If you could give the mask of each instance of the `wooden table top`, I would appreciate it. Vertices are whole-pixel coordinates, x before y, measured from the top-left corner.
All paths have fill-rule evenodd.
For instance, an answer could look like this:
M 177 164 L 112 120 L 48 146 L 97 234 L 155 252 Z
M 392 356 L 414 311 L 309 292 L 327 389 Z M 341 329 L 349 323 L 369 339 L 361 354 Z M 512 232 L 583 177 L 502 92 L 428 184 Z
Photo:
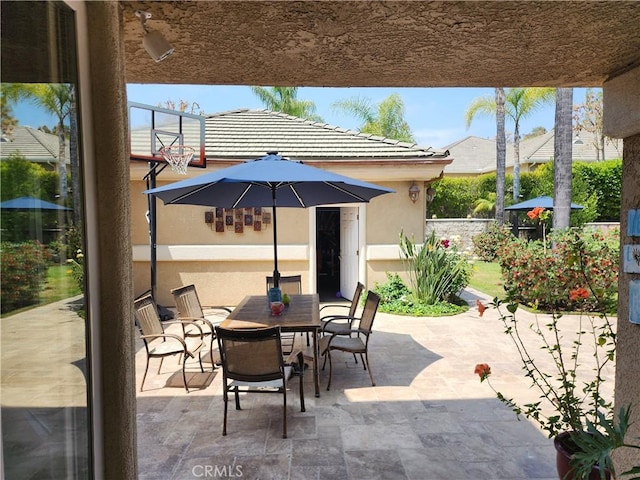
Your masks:
M 291 302 L 279 316 L 272 315 L 266 296 L 247 296 L 220 325 L 224 328 L 232 329 L 280 326 L 282 331 L 293 331 L 297 332 L 318 330 L 320 326 L 319 311 L 319 294 L 303 294 L 301 295 L 290 295 Z

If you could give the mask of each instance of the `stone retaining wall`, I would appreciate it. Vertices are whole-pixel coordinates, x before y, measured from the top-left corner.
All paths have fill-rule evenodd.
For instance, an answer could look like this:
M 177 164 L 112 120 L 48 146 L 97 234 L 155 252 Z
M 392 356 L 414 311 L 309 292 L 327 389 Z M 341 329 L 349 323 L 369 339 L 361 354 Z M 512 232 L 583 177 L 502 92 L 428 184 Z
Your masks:
M 430 219 L 426 220 L 425 231 L 427 236 L 434 230 L 436 238 L 445 238 L 455 241 L 460 251 L 467 250 L 471 252 L 473 248 L 472 238 L 479 233 L 486 231 L 494 220 L 492 219 L 480 219 L 474 218 L 470 219 L 464 218 L 455 218 L 451 219 Z

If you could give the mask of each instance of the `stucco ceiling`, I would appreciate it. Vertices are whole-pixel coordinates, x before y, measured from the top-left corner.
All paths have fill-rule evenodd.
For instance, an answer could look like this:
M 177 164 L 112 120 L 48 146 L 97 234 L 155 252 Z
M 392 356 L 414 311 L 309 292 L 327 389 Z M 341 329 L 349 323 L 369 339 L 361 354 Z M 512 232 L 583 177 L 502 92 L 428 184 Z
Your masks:
M 452 1 L 448 2 L 406 1 L 269 1 L 122 1 L 121 7 L 126 54 L 126 81 L 131 83 L 220 84 L 324 86 L 599 86 L 606 80 L 640 64 L 640 1 Z M 161 63 L 155 63 L 142 48 L 142 28 L 134 13 L 138 8 L 153 13 L 148 28 L 161 31 L 175 48 L 175 53 Z

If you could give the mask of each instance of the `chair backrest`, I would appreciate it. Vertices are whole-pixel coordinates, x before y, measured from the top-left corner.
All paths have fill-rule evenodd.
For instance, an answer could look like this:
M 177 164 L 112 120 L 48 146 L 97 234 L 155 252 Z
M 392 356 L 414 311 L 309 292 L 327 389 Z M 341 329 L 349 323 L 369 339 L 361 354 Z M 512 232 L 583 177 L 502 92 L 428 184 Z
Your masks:
M 349 316 L 354 317 L 360 301 L 360 298 L 365 287 L 362 283 L 358 282 L 353 296 L 349 311 Z
M 217 326 L 216 331 L 223 370 L 227 378 L 243 381 L 255 382 L 275 380 L 284 377 L 284 366 L 279 327 L 274 327 L 255 329 L 242 329 L 230 330 Z
M 279 287 L 283 294 L 294 295 L 298 295 L 302 293 L 302 286 L 301 275 L 296 275 L 292 276 L 281 276 L 279 282 Z M 269 289 L 274 287 L 274 281 L 272 276 L 267 276 L 266 279 L 267 289 L 267 293 Z
M 171 292 L 173 295 L 178 313 L 178 316 L 184 318 L 188 317 L 195 318 L 203 318 L 204 314 L 202 308 L 195 286 L 192 284 L 173 289 Z
M 368 291 L 366 300 L 364 308 L 359 324 L 359 330 L 363 333 L 368 336 L 370 334 L 380 300 L 380 297 L 372 291 Z
M 160 320 L 155 302 L 149 293 L 138 298 L 134 302 L 134 317 L 142 336 L 143 335 L 156 335 L 163 334 L 164 330 Z

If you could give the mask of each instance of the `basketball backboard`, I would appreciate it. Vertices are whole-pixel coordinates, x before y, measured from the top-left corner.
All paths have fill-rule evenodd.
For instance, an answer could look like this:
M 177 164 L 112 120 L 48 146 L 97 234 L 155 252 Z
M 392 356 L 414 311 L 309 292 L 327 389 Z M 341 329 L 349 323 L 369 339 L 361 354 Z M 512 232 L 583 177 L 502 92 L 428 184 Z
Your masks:
M 206 168 L 205 139 L 205 117 L 198 115 L 128 101 L 130 160 L 151 162 L 167 163 L 160 151 L 163 147 L 184 145 L 194 147 L 195 152 L 191 161 L 188 165 L 192 167 Z

